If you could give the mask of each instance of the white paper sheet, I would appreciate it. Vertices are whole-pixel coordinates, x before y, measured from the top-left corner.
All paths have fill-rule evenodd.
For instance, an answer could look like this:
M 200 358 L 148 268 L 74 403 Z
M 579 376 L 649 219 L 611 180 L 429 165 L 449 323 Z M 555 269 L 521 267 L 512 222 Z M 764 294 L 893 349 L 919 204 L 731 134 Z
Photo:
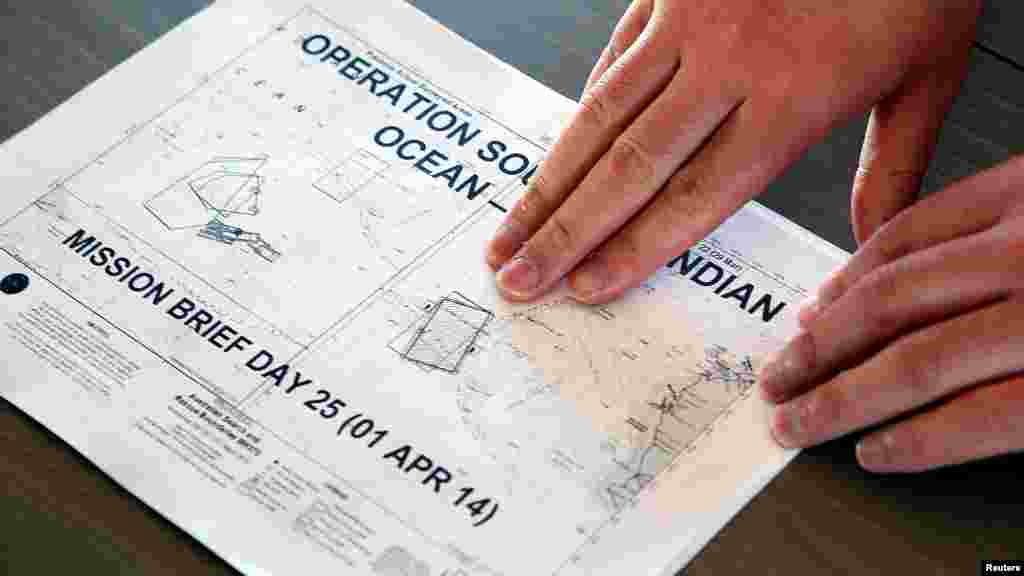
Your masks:
M 536 305 L 502 303 L 482 258 L 483 247 L 574 105 L 465 42 L 405 4 L 394 2 L 221 1 L 150 46 L 6 144 L 0 152 L 0 289 L 4 377 L 0 393 L 73 445 L 121 484 L 246 574 L 332 573 L 377 575 L 672 574 L 690 558 L 795 455 L 777 448 L 767 432 L 767 409 L 754 393 L 757 368 L 795 329 L 795 307 L 846 255 L 753 202 L 622 300 L 600 308 L 575 305 L 559 291 Z

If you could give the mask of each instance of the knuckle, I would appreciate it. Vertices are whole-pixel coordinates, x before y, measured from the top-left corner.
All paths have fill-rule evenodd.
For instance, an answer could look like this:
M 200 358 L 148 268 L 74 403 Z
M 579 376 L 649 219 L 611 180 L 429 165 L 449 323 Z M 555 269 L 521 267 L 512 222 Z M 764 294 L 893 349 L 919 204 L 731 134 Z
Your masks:
M 608 83 L 606 79 L 610 73 L 606 72 L 590 91 L 581 99 L 577 117 L 582 127 L 589 130 L 600 131 L 610 125 L 610 117 L 605 94 Z
M 875 259 L 880 263 L 888 263 L 899 259 L 913 252 L 914 246 L 911 238 L 904 232 L 903 219 L 898 216 L 881 225 L 875 235 L 877 239 L 874 249 Z
M 566 222 L 563 215 L 556 213 L 549 220 L 544 229 L 542 244 L 545 250 L 550 254 L 557 257 L 567 255 L 574 252 L 577 246 L 576 239 L 576 235 L 568 222 Z
M 641 145 L 637 143 L 635 139 L 623 136 L 615 141 L 608 152 L 608 167 L 611 177 L 617 181 L 621 181 L 644 184 L 648 183 L 654 178 L 655 162 L 653 156 Z
M 860 308 L 864 311 L 865 321 L 874 328 L 888 334 L 895 332 L 901 327 L 903 319 L 900 309 L 896 304 L 900 283 L 899 276 L 884 269 L 879 269 L 868 274 L 857 289 L 853 292 L 855 300 L 861 304 Z
M 546 177 L 542 173 L 541 169 L 531 177 L 530 182 L 523 196 L 518 204 L 518 210 L 525 220 L 531 220 L 535 217 L 550 211 L 557 199 Z
M 839 387 L 827 384 L 815 390 L 808 399 L 805 409 L 807 427 L 812 432 L 819 432 L 839 421 L 840 417 L 844 410 L 844 397 Z
M 628 48 L 630 45 L 626 40 L 623 33 L 621 31 L 617 31 L 612 37 L 606 48 L 609 57 L 611 62 L 619 60 Z
M 941 354 L 930 338 L 914 338 L 897 345 L 892 355 L 897 369 L 891 373 L 901 374 L 903 382 L 899 383 L 907 389 L 913 402 L 918 404 L 930 401 L 939 384 L 943 363 Z
M 1017 290 L 1024 289 L 1024 268 L 1021 264 L 1024 260 L 1024 232 L 1015 232 L 1014 236 L 1010 240 L 1006 250 L 1006 254 L 1008 258 L 1010 274 L 1013 288 Z
M 669 217 L 677 221 L 690 222 L 711 212 L 713 207 L 713 198 L 706 192 L 703 180 L 698 171 L 693 171 L 685 168 L 673 177 L 664 195 L 665 209 Z
M 627 61 L 621 59 L 611 64 L 609 70 L 610 72 L 605 82 L 599 84 L 597 92 L 600 96 L 607 119 L 613 124 L 618 111 L 626 110 L 628 102 L 635 98 L 635 94 L 638 89 L 638 77 L 636 73 L 636 68 L 627 66 Z
M 817 373 L 821 371 L 818 347 L 819 346 L 818 339 L 811 330 L 807 330 L 801 332 L 792 342 L 794 356 L 798 369 L 802 370 L 808 373 Z
M 892 432 L 894 439 L 894 443 L 893 452 L 899 455 L 900 459 L 906 462 L 911 463 L 921 462 L 926 460 L 929 453 L 929 448 L 928 435 L 917 427 L 911 424 L 902 426 L 898 432 Z
M 592 87 L 581 100 L 578 115 L 583 127 L 593 130 L 602 131 L 616 126 L 622 119 L 622 111 L 627 109 L 637 89 L 634 79 L 635 75 L 627 65 L 625 60 L 617 59 L 610 63 L 604 74 L 596 80 Z
M 652 6 L 649 0 L 640 0 L 640 4 L 632 6 L 618 21 L 611 36 L 609 48 L 612 52 L 613 57 L 617 57 L 627 50 L 643 32 L 648 24 Z
M 619 234 L 604 254 L 609 274 L 612 278 L 621 278 L 638 279 L 638 275 L 645 272 L 642 268 L 644 250 L 642 246 L 638 245 L 636 235 L 624 232 Z

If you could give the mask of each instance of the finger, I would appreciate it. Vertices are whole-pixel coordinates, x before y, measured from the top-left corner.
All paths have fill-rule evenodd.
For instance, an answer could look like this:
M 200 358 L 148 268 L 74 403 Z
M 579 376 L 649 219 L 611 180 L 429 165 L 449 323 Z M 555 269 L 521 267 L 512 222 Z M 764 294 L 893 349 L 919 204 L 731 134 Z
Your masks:
M 903 421 L 888 426 L 861 439 L 856 448 L 857 459 L 864 469 L 881 473 L 904 472 L 917 472 L 1000 455 L 1024 451 L 1024 375 L 970 389 L 929 410 Z
M 863 244 L 879 227 L 916 200 L 922 180 L 934 151 L 941 125 L 963 80 L 968 51 L 963 49 L 960 61 L 927 68 L 915 77 L 908 78 L 895 92 L 878 103 L 872 111 L 862 147 L 860 162 L 851 197 L 851 211 L 854 234 L 859 244 Z
M 1018 234 L 1009 226 L 1001 226 L 989 231 L 921 251 L 876 269 L 862 278 L 815 320 L 805 324 L 803 331 L 783 348 L 773 360 L 765 365 L 760 380 L 763 398 L 775 402 L 785 401 L 862 359 L 879 344 L 922 325 L 934 322 L 972 308 L 1007 297 L 1014 291 L 1024 286 L 1024 277 L 1015 265 L 1024 258 L 1024 249 L 1014 249 L 1013 235 Z
M 785 447 L 809 446 L 823 442 L 861 428 L 873 425 L 985 381 L 1008 377 L 1024 369 L 1024 356 L 1019 351 L 1020 327 L 1024 321 L 1024 300 L 1008 300 L 933 325 L 900 338 L 859 366 L 843 372 L 831 380 L 798 397 L 776 407 L 772 423 L 772 432 L 778 442 Z
M 816 296 L 804 304 L 800 312 L 801 324 L 810 322 L 872 270 L 914 252 L 990 228 L 1005 216 L 1023 182 L 1019 175 L 1024 171 L 1024 157 L 1017 157 L 1005 163 L 972 176 L 920 201 L 895 217 L 883 226 L 852 256 L 848 262 L 820 286 Z
M 681 71 L 661 94 L 616 141 L 579 186 L 512 260 L 517 267 L 529 267 L 531 275 L 516 275 L 505 270 L 499 273 L 499 286 L 507 298 L 529 300 L 541 294 L 557 282 L 601 242 L 620 227 L 649 201 L 672 174 L 714 129 L 740 99 L 726 91 L 726 85 L 710 79 L 699 83 Z M 530 282 L 515 284 L 525 278 Z
M 653 0 L 637 0 L 631 3 L 613 31 L 609 42 L 603 50 L 589 76 L 586 82 L 583 92 L 585 94 L 590 91 L 613 63 L 619 59 L 641 34 L 649 22 L 653 8 Z
M 948 23 L 964 27 L 961 34 L 952 36 L 950 41 L 932 52 L 930 62 L 910 69 L 895 91 L 883 98 L 873 109 L 862 147 L 859 170 L 855 179 L 851 199 L 852 224 L 857 241 L 861 245 L 883 224 L 916 200 L 922 180 L 934 151 L 940 129 L 966 74 L 980 1 L 974 0 L 949 6 L 943 15 Z
M 576 299 L 594 304 L 610 301 L 641 282 L 662 265 L 706 236 L 748 200 L 765 188 L 769 182 L 802 154 L 824 128 L 800 119 L 800 112 L 792 102 L 772 102 L 766 98 L 760 102 L 744 101 L 734 108 L 714 133 L 682 168 L 672 175 L 664 187 L 642 211 L 591 255 L 568 279 Z
M 496 270 L 516 253 L 524 242 L 533 235 L 578 184 L 624 129 L 661 91 L 670 80 L 678 63 L 678 53 L 667 41 L 670 37 L 660 38 L 652 21 L 643 33 L 582 100 L 578 109 L 541 166 L 533 176 L 525 193 L 510 212 L 487 248 L 487 262 Z

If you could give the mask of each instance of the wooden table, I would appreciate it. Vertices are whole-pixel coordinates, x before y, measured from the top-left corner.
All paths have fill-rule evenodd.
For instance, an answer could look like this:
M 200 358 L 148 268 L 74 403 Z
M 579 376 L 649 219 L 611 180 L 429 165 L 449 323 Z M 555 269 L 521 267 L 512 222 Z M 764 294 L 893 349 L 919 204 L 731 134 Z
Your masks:
M 687 569 L 686 574 L 977 574 L 980 559 L 1024 559 L 1024 456 L 1008 457 L 916 476 L 887 477 L 868 475 L 855 464 L 852 437 L 805 451 L 718 535 Z M 234 570 L 118 486 L 51 433 L 0 399 L 0 565 L 4 574 L 229 574 Z M 202 0 L 77 0 L 73 2 L 9 0 L 0 7 L 0 41 L 4 45 L 0 82 L 0 138 L 5 140 L 207 3 Z M 413 3 L 460 34 L 567 96 L 576 97 L 592 64 L 627 0 L 538 0 L 498 1 L 417 0 Z M 929 190 L 1024 150 L 1024 2 L 1005 0 L 987 5 L 967 84 L 944 130 L 935 164 L 925 183 Z M 848 193 L 865 122 L 859 119 L 837 130 L 768 190 L 761 200 L 774 209 L 846 249 L 855 248 L 849 226 Z

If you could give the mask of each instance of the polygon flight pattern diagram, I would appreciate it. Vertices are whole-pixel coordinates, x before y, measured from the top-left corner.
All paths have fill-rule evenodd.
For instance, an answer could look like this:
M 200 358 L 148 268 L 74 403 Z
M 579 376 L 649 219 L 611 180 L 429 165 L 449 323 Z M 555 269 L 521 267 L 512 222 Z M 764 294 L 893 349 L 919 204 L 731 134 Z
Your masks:
M 391 342 L 390 347 L 404 359 L 431 370 L 440 370 L 453 374 L 457 373 L 464 358 L 473 351 L 473 346 L 487 325 L 494 317 L 493 312 L 477 304 L 461 293 L 455 291 L 437 301 L 426 305 L 426 312 Z
M 250 157 L 216 157 L 208 161 L 145 201 L 143 206 L 170 231 L 195 231 L 199 237 L 224 245 L 243 245 L 255 255 L 269 262 L 275 262 L 282 254 L 265 240 L 260 233 L 232 223 L 240 220 L 250 219 L 260 214 L 264 179 L 259 173 L 269 160 L 267 156 Z

